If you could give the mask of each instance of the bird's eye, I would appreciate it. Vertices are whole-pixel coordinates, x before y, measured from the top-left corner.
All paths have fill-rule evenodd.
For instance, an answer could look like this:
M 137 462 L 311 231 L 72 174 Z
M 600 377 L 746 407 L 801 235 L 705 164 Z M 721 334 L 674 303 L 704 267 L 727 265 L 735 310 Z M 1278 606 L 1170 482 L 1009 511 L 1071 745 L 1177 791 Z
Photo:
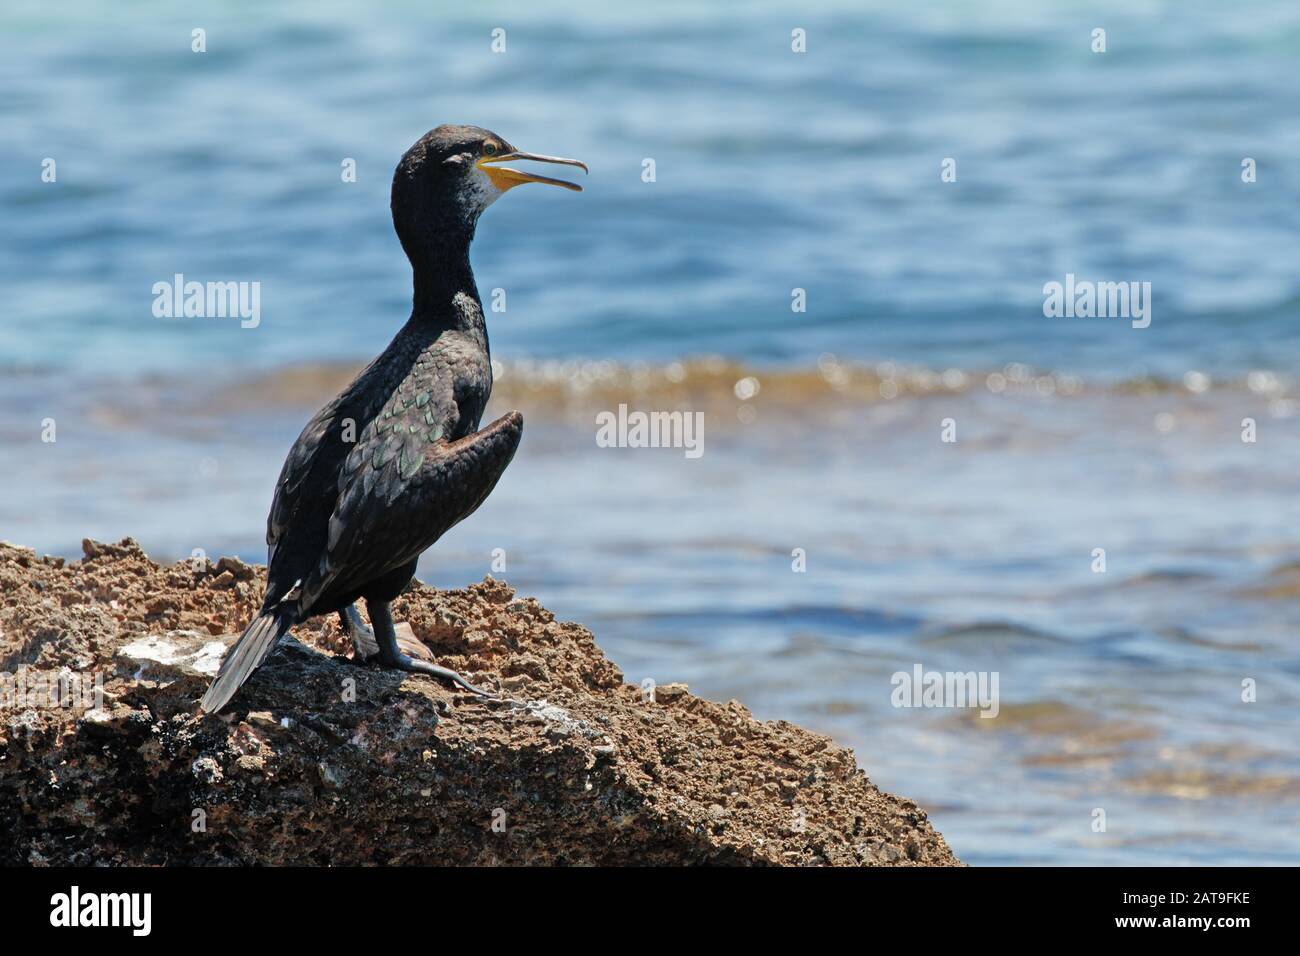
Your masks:
M 494 156 L 497 152 L 497 146 L 493 143 L 490 142 L 484 145 L 483 150 L 484 154 L 488 156 Z

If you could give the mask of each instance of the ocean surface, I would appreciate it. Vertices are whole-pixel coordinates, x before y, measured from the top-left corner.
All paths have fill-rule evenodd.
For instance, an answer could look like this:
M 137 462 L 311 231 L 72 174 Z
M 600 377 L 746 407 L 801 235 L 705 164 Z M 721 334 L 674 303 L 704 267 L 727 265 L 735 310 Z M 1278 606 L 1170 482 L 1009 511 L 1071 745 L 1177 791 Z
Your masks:
M 387 192 L 397 157 L 439 122 L 482 124 L 523 149 L 586 160 L 583 195 L 532 186 L 508 194 L 482 218 L 472 258 L 484 300 L 504 289 L 506 311 L 488 313 L 498 384 L 488 415 L 518 407 L 528 423 L 521 451 L 487 504 L 425 555 L 421 578 L 456 587 L 490 572 L 588 627 L 630 680 L 686 681 L 696 693 L 813 727 L 852 747 L 876 784 L 919 801 L 962 859 L 973 864 L 1300 864 L 1300 494 L 1300 131 L 1294 103 L 1300 64 L 1300 8 L 1292 3 L 1139 2 L 732 5 L 454 4 L 36 3 L 9 0 L 0 12 L 0 538 L 76 557 L 82 538 L 135 537 L 157 558 L 230 553 L 262 561 L 265 513 L 284 454 L 310 414 L 385 345 L 410 312 L 410 272 L 392 231 Z M 628 408 L 704 413 L 703 450 L 598 447 L 597 415 Z M 893 706 L 893 674 L 923 670 L 998 674 L 1000 712 Z M 1067 279 L 1150 284 L 1149 320 L 1045 317 L 1044 284 Z M 259 319 L 154 317 L 154 285 L 185 279 L 260 283 Z M 806 30 L 806 53 L 791 52 L 794 29 Z M 1093 53 L 1093 29 L 1106 29 L 1106 53 Z

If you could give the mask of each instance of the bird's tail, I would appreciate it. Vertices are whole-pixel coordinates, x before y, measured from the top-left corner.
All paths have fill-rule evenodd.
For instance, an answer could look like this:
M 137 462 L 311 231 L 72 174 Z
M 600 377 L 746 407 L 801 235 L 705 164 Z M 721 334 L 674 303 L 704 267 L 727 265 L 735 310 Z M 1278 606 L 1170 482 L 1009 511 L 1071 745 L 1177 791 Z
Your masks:
M 204 712 L 214 713 L 224 707 L 256 669 L 262 664 L 280 639 L 297 621 L 296 605 L 283 603 L 263 610 L 251 622 L 238 640 L 228 651 L 215 678 L 199 704 Z

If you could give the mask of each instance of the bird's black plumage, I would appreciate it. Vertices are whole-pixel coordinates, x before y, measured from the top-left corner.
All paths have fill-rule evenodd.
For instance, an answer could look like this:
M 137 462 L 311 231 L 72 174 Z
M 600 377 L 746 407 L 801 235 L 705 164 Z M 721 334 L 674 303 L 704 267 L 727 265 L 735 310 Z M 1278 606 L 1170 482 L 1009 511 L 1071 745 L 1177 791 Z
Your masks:
M 315 615 L 342 612 L 356 622 L 353 601 L 366 599 L 385 664 L 456 678 L 452 673 L 398 655 L 386 605 L 408 585 L 420 554 L 485 501 L 514 455 L 522 435 L 522 416 L 514 411 L 478 429 L 493 384 L 487 331 L 468 256 L 480 212 L 507 187 L 479 163 L 495 156 L 523 156 L 491 132 L 475 127 L 441 126 L 425 135 L 403 156 L 394 176 L 392 198 L 393 223 L 414 271 L 413 314 L 385 350 L 346 389 L 312 418 L 291 449 L 280 474 L 268 520 L 268 584 L 263 608 L 226 657 L 201 706 L 215 712 L 227 702 L 293 624 Z

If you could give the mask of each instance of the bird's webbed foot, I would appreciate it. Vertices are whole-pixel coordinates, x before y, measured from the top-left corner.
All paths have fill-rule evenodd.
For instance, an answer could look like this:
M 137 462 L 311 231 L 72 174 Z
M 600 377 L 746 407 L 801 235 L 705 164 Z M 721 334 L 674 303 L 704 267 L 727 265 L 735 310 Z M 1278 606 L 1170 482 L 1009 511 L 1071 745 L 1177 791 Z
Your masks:
M 376 629 L 371 636 L 376 643 L 375 660 L 382 666 L 404 671 L 429 675 L 452 683 L 479 696 L 494 699 L 497 695 L 474 685 L 455 671 L 422 659 L 418 659 L 405 652 L 397 637 L 390 613 L 386 604 L 367 601 L 367 606 Z M 420 651 L 427 655 L 428 649 L 420 643 Z M 358 613 L 352 608 L 353 614 Z
M 380 648 L 373 631 L 365 625 L 355 604 L 350 604 L 338 614 L 342 626 L 352 641 L 356 660 L 364 660 L 375 657 L 379 654 Z
M 362 661 L 378 658 L 381 648 L 373 630 L 364 623 L 354 603 L 353 604 L 339 612 L 340 620 L 344 629 L 352 640 L 355 660 Z M 418 660 L 423 659 L 432 660 L 432 655 L 428 648 L 411 634 L 408 626 L 405 634 L 397 634 L 396 639 L 399 651 Z
M 386 659 L 382 652 L 378 658 L 380 665 L 405 671 L 424 674 L 448 681 L 482 697 L 497 697 L 494 693 L 480 688 L 471 683 L 455 671 L 427 661 L 415 659 L 405 654 L 399 652 L 390 659 Z

